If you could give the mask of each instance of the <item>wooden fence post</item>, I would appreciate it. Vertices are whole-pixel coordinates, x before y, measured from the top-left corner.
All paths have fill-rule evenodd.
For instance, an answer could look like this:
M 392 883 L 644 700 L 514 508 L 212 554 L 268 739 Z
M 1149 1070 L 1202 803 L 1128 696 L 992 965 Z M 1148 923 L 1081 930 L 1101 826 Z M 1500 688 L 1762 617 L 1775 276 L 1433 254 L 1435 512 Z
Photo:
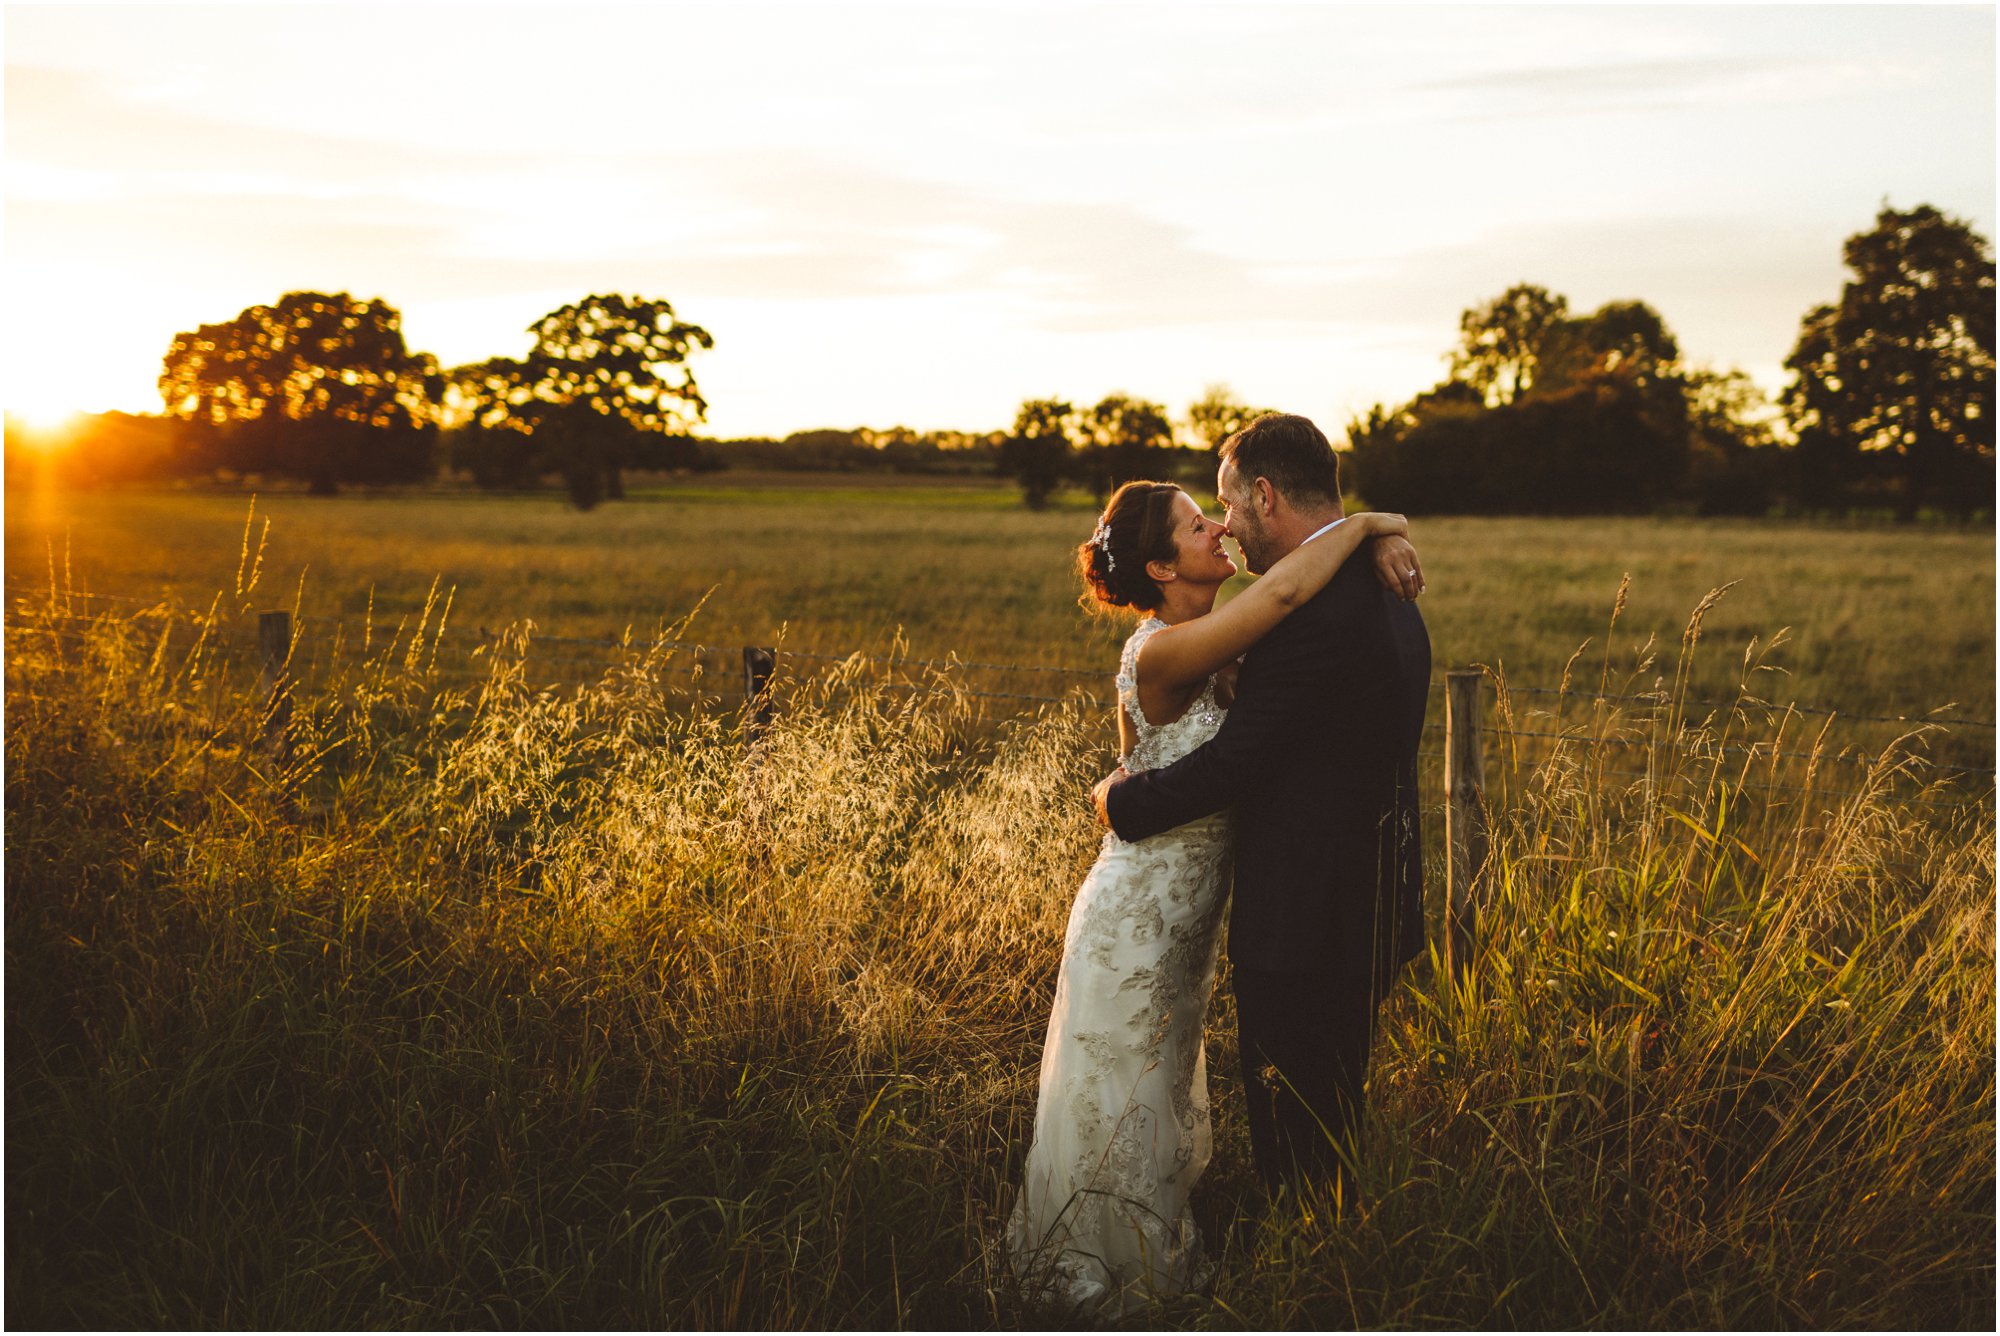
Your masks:
M 1454 978 L 1464 978 L 1477 944 L 1479 893 L 1490 847 L 1483 797 L 1483 767 L 1480 710 L 1480 687 L 1483 674 L 1477 671 L 1454 671 L 1447 673 L 1446 761 L 1448 869 L 1447 882 L 1447 958 Z
M 293 645 L 292 619 L 289 611 L 279 610 L 259 613 L 260 681 L 268 701 L 264 723 L 266 738 L 281 761 L 290 760 L 289 726 L 291 711 L 289 663 Z
M 773 649 L 745 646 L 743 650 L 745 705 L 745 746 L 754 746 L 773 718 L 773 708 L 769 692 L 769 683 L 775 669 L 776 657 Z

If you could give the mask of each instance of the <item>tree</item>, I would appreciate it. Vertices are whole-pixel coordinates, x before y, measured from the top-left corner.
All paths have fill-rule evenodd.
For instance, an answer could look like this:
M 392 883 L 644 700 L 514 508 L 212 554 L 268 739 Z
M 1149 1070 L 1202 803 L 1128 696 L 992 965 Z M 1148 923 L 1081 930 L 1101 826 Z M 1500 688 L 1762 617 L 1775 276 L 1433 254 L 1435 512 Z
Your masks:
M 1461 317 L 1461 347 L 1450 355 L 1451 373 L 1480 391 L 1490 405 L 1505 405 L 1515 401 L 1532 389 L 1551 350 L 1549 342 L 1567 319 L 1567 300 L 1538 286 L 1523 283 L 1511 287 L 1494 300 L 1465 311 Z
M 1687 394 L 1690 427 L 1710 440 L 1728 437 L 1747 448 L 1761 448 L 1774 444 L 1770 399 L 1740 367 L 1719 371 L 1704 367 L 1686 369 L 1681 378 Z
M 1740 368 L 1723 371 L 1699 367 L 1684 369 L 1677 378 L 1684 398 L 1687 436 L 1683 497 L 1701 514 L 1759 515 L 1767 513 L 1778 499 L 1790 453 L 1777 448 L 1773 428 L 1773 405 L 1763 391 Z
M 314 492 L 333 493 L 341 482 L 395 482 L 429 475 L 441 382 L 433 358 L 406 349 L 397 312 L 379 299 L 361 302 L 346 294 L 286 293 L 275 305 L 249 307 L 231 321 L 177 334 L 164 358 L 159 384 L 167 415 L 227 432 L 227 458 L 246 471 L 266 470 L 308 478 Z
M 1450 378 L 1394 410 L 1378 405 L 1348 425 L 1354 485 L 1375 506 L 1497 513 L 1616 512 L 1690 506 L 1704 513 L 1755 514 L 1768 510 L 1781 488 L 1784 459 L 1772 446 L 1769 405 L 1745 374 L 1684 367 L 1677 341 L 1661 315 L 1643 300 L 1611 300 L 1586 316 L 1568 317 L 1565 298 L 1523 285 L 1464 315 L 1469 344 L 1451 357 L 1466 379 Z
M 534 439 L 527 466 L 535 472 L 560 471 L 576 507 L 589 510 L 606 497 L 622 496 L 621 468 L 632 463 L 652 435 L 680 435 L 704 418 L 707 405 L 685 363 L 691 352 L 713 348 L 713 338 L 705 329 L 679 321 L 666 300 L 594 294 L 544 316 L 528 328 L 536 342 L 524 360 L 500 358 L 458 369 L 452 376 L 479 433 L 515 431 Z M 501 436 L 492 442 L 502 449 L 513 444 Z
M 1115 487 L 1129 480 L 1163 476 L 1169 471 L 1174 441 L 1172 425 L 1162 405 L 1113 393 L 1088 410 L 1082 425 L 1087 445 L 1083 453 L 1084 473 L 1094 495 L 1101 503 Z
M 1680 359 L 1677 341 L 1658 312 L 1642 300 L 1613 300 L 1586 316 L 1569 316 L 1567 298 L 1534 285 L 1520 284 L 1485 304 L 1466 310 L 1461 317 L 1461 345 L 1449 357 L 1454 377 L 1475 388 L 1489 406 L 1506 406 L 1531 395 L 1565 391 L 1589 380 L 1616 376 L 1644 391 L 1674 376 Z
M 1631 513 L 1654 509 L 1672 496 L 1684 458 L 1685 442 L 1649 413 L 1644 393 L 1628 382 L 1606 377 L 1502 406 L 1467 405 L 1459 392 L 1440 390 L 1426 409 L 1389 414 L 1379 408 L 1350 428 L 1356 486 L 1371 506 L 1410 513 L 1525 514 Z
M 538 486 L 548 464 L 526 414 L 520 410 L 529 400 L 522 363 L 514 359 L 496 358 L 452 368 L 446 375 L 449 415 L 457 420 L 447 433 L 452 466 L 468 470 L 477 486 L 490 490 L 532 490 Z
M 792 432 L 780 443 L 797 460 L 817 470 L 846 472 L 875 467 L 878 463 L 877 452 L 873 445 L 863 441 L 858 429 L 818 428 Z
M 1011 433 L 1002 444 L 998 467 L 1001 476 L 1013 476 L 1020 482 L 1025 503 L 1031 510 L 1042 510 L 1068 468 L 1074 447 L 1073 438 L 1075 411 L 1069 403 L 1059 399 L 1025 400 L 1017 413 Z
M 1872 488 L 1907 521 L 1925 504 L 1962 515 L 1991 506 L 1994 477 L 1993 385 L 1994 381 L 1995 271 L 1990 244 L 1965 222 L 1922 204 L 1906 213 L 1883 207 L 1872 230 L 1848 237 L 1842 252 L 1851 276 L 1837 305 L 1816 307 L 1804 317 L 1796 347 L 1785 365 L 1794 375 L 1783 401 L 1797 439 L 1801 476 L 1821 484 L 1814 498 L 1824 503 L 1865 499 Z
M 1560 321 L 1546 332 L 1533 385 L 1537 393 L 1567 388 L 1593 377 L 1617 376 L 1644 390 L 1676 374 L 1679 357 L 1678 342 L 1656 310 L 1641 300 L 1619 300 L 1606 303 L 1588 316 Z
M 1251 407 L 1239 400 L 1226 384 L 1216 383 L 1206 387 L 1202 397 L 1191 404 L 1187 411 L 1187 426 L 1198 443 L 1210 450 L 1217 449 L 1224 440 L 1257 418 L 1273 411 Z

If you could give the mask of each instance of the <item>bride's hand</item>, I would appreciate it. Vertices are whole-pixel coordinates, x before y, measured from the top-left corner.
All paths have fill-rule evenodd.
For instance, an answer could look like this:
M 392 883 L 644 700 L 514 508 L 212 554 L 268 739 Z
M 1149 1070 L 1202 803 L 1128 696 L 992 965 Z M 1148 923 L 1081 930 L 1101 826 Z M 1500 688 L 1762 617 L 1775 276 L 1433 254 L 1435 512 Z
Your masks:
M 1099 823 L 1109 830 L 1110 826 L 1107 802 L 1108 791 L 1113 784 L 1125 777 L 1127 772 L 1121 766 L 1116 768 L 1093 788 L 1091 796 L 1096 817 Z
M 1413 601 L 1425 589 L 1425 582 L 1415 549 L 1401 533 L 1387 533 L 1373 541 L 1373 552 L 1378 577 L 1384 588 L 1407 601 Z M 1398 521 L 1402 516 L 1392 516 Z

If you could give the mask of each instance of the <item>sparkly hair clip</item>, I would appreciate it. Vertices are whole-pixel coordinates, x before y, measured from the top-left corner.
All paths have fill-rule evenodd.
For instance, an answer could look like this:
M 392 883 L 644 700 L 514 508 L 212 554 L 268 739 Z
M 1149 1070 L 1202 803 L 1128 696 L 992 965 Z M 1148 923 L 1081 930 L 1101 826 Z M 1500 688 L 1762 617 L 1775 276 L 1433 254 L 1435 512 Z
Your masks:
M 1111 531 L 1108 524 L 1100 522 L 1089 541 L 1103 553 L 1107 574 L 1115 573 L 1115 561 L 1111 552 Z

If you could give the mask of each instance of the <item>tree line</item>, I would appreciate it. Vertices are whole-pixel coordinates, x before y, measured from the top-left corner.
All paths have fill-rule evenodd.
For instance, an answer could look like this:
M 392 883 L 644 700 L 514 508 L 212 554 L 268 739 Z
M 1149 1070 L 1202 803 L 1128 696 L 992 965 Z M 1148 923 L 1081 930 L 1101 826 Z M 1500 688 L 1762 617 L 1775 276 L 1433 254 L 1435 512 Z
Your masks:
M 555 478 L 580 509 L 622 496 L 627 471 L 706 472 L 725 468 L 992 474 L 1004 432 L 914 431 L 906 427 L 807 430 L 781 438 L 714 439 L 694 434 L 708 407 L 687 360 L 714 345 L 709 331 L 681 320 L 666 300 L 598 293 L 548 313 L 527 328 L 532 343 L 525 355 L 442 369 L 433 355 L 408 348 L 399 311 L 384 301 L 341 293 L 293 292 L 224 321 L 176 334 L 161 363 L 162 414 L 101 413 L 72 435 L 55 464 L 64 481 L 85 486 L 188 478 L 282 478 L 303 481 L 313 493 L 336 493 L 342 486 L 391 487 L 455 473 L 488 490 L 535 490 Z M 21 465 L 10 426 L 9 474 Z
M 1711 514 L 1878 509 L 1909 519 L 1924 510 L 1961 517 L 1993 511 L 1994 264 L 1989 243 L 1968 225 L 1925 204 L 1903 213 L 1884 205 L 1872 228 L 1846 240 L 1848 280 L 1837 301 L 1807 311 L 1787 366 L 1792 378 L 1774 403 L 1743 372 L 1688 365 L 1664 318 L 1643 300 L 1615 300 L 1583 314 L 1546 288 L 1524 282 L 1464 311 L 1445 379 L 1400 406 L 1377 405 L 1347 424 L 1346 483 L 1374 506 L 1414 513 L 1587 513 L 1680 510 Z M 535 489 L 556 478 L 579 508 L 622 496 L 626 471 L 704 471 L 732 468 L 995 474 L 1016 479 L 1028 507 L 1041 508 L 1066 487 L 1101 498 L 1132 477 L 1206 477 L 1218 443 L 1263 412 L 1214 385 L 1176 421 L 1161 404 L 1117 392 L 1087 406 L 1052 397 L 1023 401 L 1009 430 L 979 432 L 820 428 L 783 437 L 718 440 L 694 434 L 708 408 L 688 362 L 715 341 L 661 299 L 596 293 L 535 320 L 527 353 L 450 368 L 407 346 L 395 307 L 341 293 L 296 292 L 174 337 L 161 363 L 162 415 L 102 414 L 60 457 L 62 476 L 81 483 L 243 475 L 300 479 L 314 492 L 424 481 L 448 470 L 490 490 Z
M 1349 426 L 1353 486 L 1379 508 L 1436 513 L 1602 513 L 1682 509 L 1704 514 L 1887 511 L 1906 521 L 1924 510 L 1964 519 L 1994 509 L 1994 263 L 1989 243 L 1966 224 L 1926 205 L 1903 212 L 1884 206 L 1871 229 L 1847 238 L 1843 255 L 1850 274 L 1838 301 L 1808 310 L 1786 367 L 1791 377 L 1775 405 L 1742 373 L 1687 366 L 1665 321 L 1642 301 L 1616 301 L 1578 316 L 1560 295 L 1525 283 L 1465 312 L 1447 379 L 1397 408 L 1378 405 Z
M 1884 206 L 1871 230 L 1848 238 L 1844 253 L 1851 276 L 1837 302 L 1809 310 L 1787 365 L 1793 379 L 1773 404 L 1744 372 L 1689 365 L 1663 317 L 1643 300 L 1619 300 L 1576 314 L 1560 294 L 1525 282 L 1463 312 L 1446 379 L 1400 406 L 1377 405 L 1348 424 L 1344 483 L 1375 507 L 1413 513 L 1575 514 L 1678 510 L 1706 514 L 1888 510 L 1907 520 L 1925 509 L 1962 518 L 1994 510 L 1994 266 L 1989 243 L 1961 221 L 1923 205 L 1904 213 Z M 1018 479 L 1027 505 L 1040 508 L 1064 484 L 1086 485 L 1096 494 L 1131 478 L 1168 476 L 1166 423 L 1114 399 L 1082 413 L 1058 399 L 1024 401 L 1001 453 L 1001 468 Z M 1190 432 L 1212 445 L 1257 414 L 1219 388 L 1189 411 Z
M 302 477 L 314 492 L 333 492 L 343 483 L 384 484 L 428 479 L 445 460 L 438 438 L 448 432 L 448 454 L 485 487 L 530 486 L 546 474 L 560 475 L 574 504 L 584 509 L 622 493 L 621 470 L 686 463 L 685 427 L 705 417 L 706 403 L 685 364 L 690 354 L 714 345 L 708 330 L 679 320 L 668 301 L 603 293 L 551 311 L 528 327 L 532 345 L 522 358 L 499 357 L 442 371 L 432 355 L 407 349 L 398 312 L 380 299 L 363 302 L 344 293 L 294 292 L 223 322 L 176 335 L 164 358 L 159 386 L 183 468 Z
M 1170 479 L 1213 471 L 1210 453 L 1229 435 L 1264 412 L 1240 402 L 1225 385 L 1213 385 L 1188 409 L 1183 436 L 1160 404 L 1116 392 L 1083 409 L 1059 398 L 1029 399 L 1019 407 L 1011 432 L 1002 440 L 997 463 L 1000 474 L 1017 479 L 1028 507 L 1041 510 L 1065 484 L 1087 488 L 1100 504 L 1122 482 L 1141 478 Z

